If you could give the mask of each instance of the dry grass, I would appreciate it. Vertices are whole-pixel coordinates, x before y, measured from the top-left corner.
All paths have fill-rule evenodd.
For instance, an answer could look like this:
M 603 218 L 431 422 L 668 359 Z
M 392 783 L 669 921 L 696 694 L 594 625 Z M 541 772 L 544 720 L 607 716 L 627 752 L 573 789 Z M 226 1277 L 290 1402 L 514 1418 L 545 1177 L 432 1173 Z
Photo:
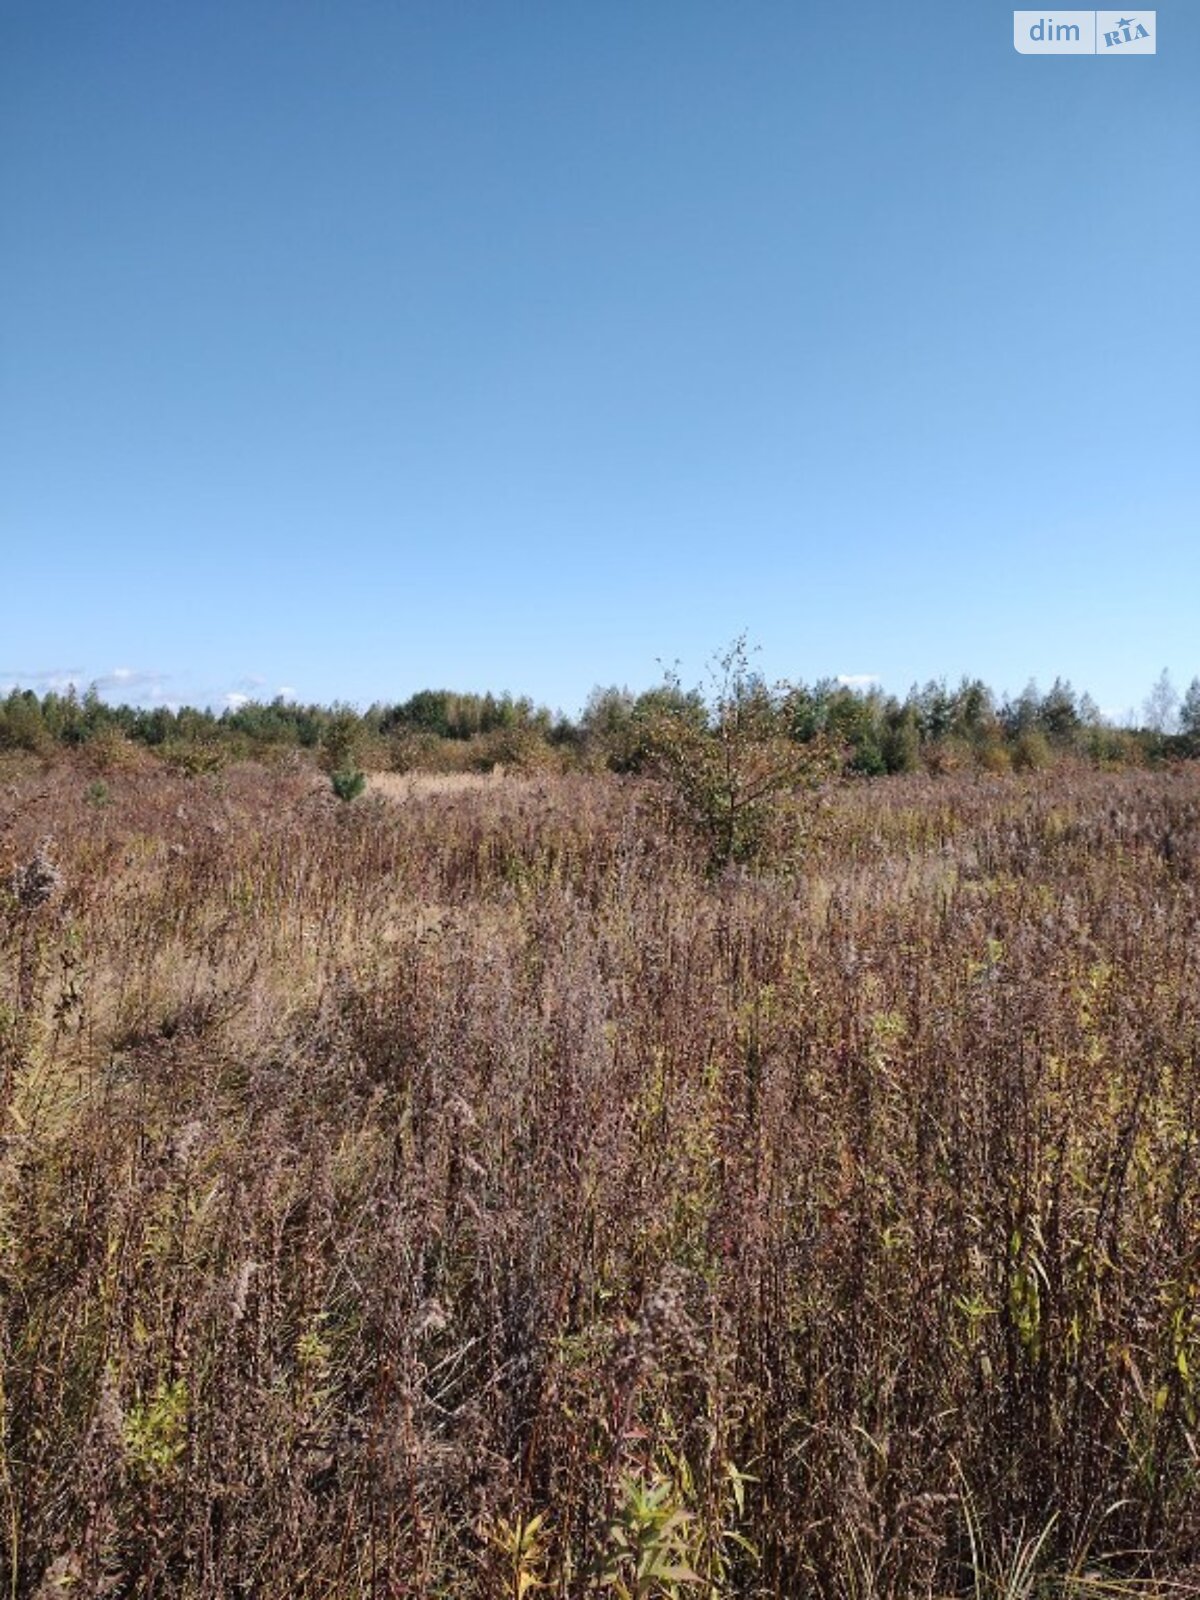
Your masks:
M 500 768 L 490 773 L 464 772 L 437 773 L 431 772 L 415 772 L 405 773 L 382 772 L 370 774 L 369 790 L 390 799 L 407 800 L 435 795 L 487 794 L 501 788 L 507 792 L 535 793 L 543 779 L 507 774 Z
M 709 879 L 650 786 L 601 778 L 374 780 L 376 796 L 343 806 L 301 770 L 242 768 L 190 780 L 153 769 L 94 775 L 66 763 L 8 768 L 0 811 L 0 876 L 29 861 L 46 834 L 63 883 L 46 903 L 0 909 L 0 1056 L 5 1102 L 0 1177 L 0 1594 L 212 1597 L 469 1596 L 639 1594 L 858 1597 L 1059 1593 L 1191 1593 L 1200 1549 L 1197 1442 L 1200 1299 L 1200 779 L 1195 772 L 892 780 L 827 793 L 803 873 Z

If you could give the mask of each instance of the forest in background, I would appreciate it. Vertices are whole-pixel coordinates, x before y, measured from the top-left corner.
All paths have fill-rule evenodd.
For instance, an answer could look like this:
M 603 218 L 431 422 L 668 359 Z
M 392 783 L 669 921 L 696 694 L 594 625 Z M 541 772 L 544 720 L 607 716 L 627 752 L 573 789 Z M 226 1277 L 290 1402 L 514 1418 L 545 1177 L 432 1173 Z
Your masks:
M 527 697 L 426 688 L 397 703 L 356 707 L 252 700 L 224 710 L 110 705 L 94 690 L 43 693 L 15 687 L 0 702 L 0 748 L 46 754 L 57 746 L 92 746 L 95 757 L 119 764 L 122 745 L 133 743 L 186 771 L 212 770 L 231 760 L 269 760 L 296 749 L 323 754 L 326 765 L 360 767 L 368 771 L 488 771 L 497 765 L 516 770 L 643 772 L 653 765 L 653 727 L 665 714 L 704 726 L 712 721 L 714 696 L 668 675 L 661 684 L 638 694 L 619 687 L 596 688 L 578 719 L 536 704 Z M 1135 725 L 1120 726 L 1105 718 L 1091 697 L 1059 678 L 1044 692 L 1032 681 L 1017 697 L 999 696 L 979 679 L 932 680 L 903 697 L 826 678 L 813 683 L 768 684 L 751 670 L 743 640 L 735 647 L 740 692 L 770 700 L 779 729 L 798 745 L 821 739 L 836 747 L 847 769 L 866 775 L 920 772 L 1038 770 L 1065 756 L 1111 766 L 1140 765 L 1200 754 L 1200 677 L 1180 696 L 1164 671 L 1147 696 Z

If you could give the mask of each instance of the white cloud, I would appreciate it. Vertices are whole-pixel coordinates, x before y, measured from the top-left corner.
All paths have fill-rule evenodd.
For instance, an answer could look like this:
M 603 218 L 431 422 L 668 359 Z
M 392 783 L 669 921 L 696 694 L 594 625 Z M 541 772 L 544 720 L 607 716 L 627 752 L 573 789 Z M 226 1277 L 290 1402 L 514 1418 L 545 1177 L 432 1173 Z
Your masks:
M 854 688 L 866 688 L 881 683 L 880 675 L 872 674 L 839 674 L 836 680 L 839 685 Z
M 93 680 L 100 695 L 117 696 L 125 703 L 136 705 L 148 702 L 161 703 L 168 693 L 169 675 L 157 672 L 119 666 Z
M 1124 707 L 1110 706 L 1100 708 L 1100 716 L 1103 721 L 1116 728 L 1136 728 L 1141 720 L 1137 711 L 1133 706 Z
M 40 694 L 51 692 L 62 694 L 73 688 L 80 692 L 85 686 L 86 681 L 82 668 L 57 668 L 28 672 L 12 670 L 0 673 L 0 692 L 8 693 L 15 689 L 31 689 Z
M 276 692 L 277 696 L 287 701 L 293 701 L 296 697 L 296 691 L 293 686 L 279 686 Z
M 224 694 L 223 701 L 227 709 L 236 711 L 251 701 L 251 695 L 237 691 L 232 691 Z

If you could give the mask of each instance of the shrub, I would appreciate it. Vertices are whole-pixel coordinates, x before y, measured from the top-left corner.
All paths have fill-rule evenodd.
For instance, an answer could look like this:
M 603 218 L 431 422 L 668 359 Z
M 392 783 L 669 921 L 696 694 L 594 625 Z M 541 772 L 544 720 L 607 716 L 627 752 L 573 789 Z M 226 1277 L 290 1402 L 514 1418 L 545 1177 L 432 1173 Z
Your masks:
M 331 787 L 335 795 L 341 800 L 348 803 L 359 797 L 365 790 L 367 781 L 365 773 L 356 768 L 347 768 L 330 774 Z
M 420 770 L 441 770 L 448 742 L 436 733 L 420 730 L 406 730 L 393 737 L 390 747 L 390 771 L 403 774 Z
M 13 689 L 0 704 L 0 749 L 23 750 L 33 754 L 45 754 L 53 744 L 52 736 L 44 721 L 39 700 L 33 692 Z
M 544 771 L 555 764 L 555 755 L 544 739 L 531 727 L 516 725 L 508 728 L 497 728 L 470 741 L 471 765 L 477 771 L 491 772 L 497 766 L 520 772 Z
M 1053 758 L 1050 743 L 1045 733 L 1040 728 L 1027 728 L 1018 734 L 1013 747 L 1012 756 L 1013 767 L 1018 771 L 1028 771 L 1041 770 L 1049 766 Z
M 919 770 L 921 763 L 920 738 L 914 715 L 902 714 L 887 727 L 882 740 L 881 749 L 887 769 L 890 773 L 911 773 Z
M 681 817 L 704 840 L 711 868 L 718 869 L 732 862 L 753 863 L 763 860 L 773 820 L 806 789 L 836 769 L 838 761 L 830 746 L 821 736 L 801 745 L 790 736 L 789 685 L 769 686 L 751 670 L 746 639 L 741 635 L 714 662 L 708 720 L 702 723 L 677 703 L 647 719 L 647 742 L 655 770 L 667 784 Z M 677 691 L 678 683 L 669 677 L 668 686 Z
M 359 755 L 363 734 L 361 719 L 350 707 L 338 706 L 333 711 L 321 735 L 319 760 L 323 770 L 328 774 L 358 771 L 360 766 Z
M 136 771 L 153 766 L 153 759 L 142 745 L 135 744 L 121 729 L 110 725 L 102 728 L 83 745 L 85 765 L 99 775 Z
M 159 746 L 157 753 L 161 760 L 175 770 L 186 776 L 198 776 L 221 771 L 228 763 L 230 752 L 228 746 L 220 744 L 213 740 L 195 741 L 171 739 Z
M 983 771 L 995 774 L 1006 772 L 1012 769 L 1012 754 L 1006 745 L 998 739 L 989 739 L 979 747 L 977 754 L 978 765 Z
M 857 746 L 850 764 L 853 771 L 869 776 L 883 776 L 888 770 L 887 763 L 879 744 L 873 736 L 868 736 Z

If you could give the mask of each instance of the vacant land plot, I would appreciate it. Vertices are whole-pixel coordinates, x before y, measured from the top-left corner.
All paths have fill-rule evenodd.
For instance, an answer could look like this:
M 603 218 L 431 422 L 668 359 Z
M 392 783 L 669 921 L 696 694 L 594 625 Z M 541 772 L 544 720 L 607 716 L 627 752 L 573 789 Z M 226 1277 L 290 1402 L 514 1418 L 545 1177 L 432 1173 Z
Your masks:
M 246 767 L 190 780 L 153 768 L 95 778 L 68 763 L 17 775 L 0 800 L 0 1060 L 4 1115 L 0 1171 L 0 1591 L 7 1595 L 334 1597 L 560 1595 L 916 1596 L 1056 1593 L 1192 1593 L 1200 1546 L 1200 778 L 1195 771 L 896 780 L 824 792 L 799 871 L 712 877 L 651 784 L 595 778 L 420 784 L 342 805 L 304 772 Z

